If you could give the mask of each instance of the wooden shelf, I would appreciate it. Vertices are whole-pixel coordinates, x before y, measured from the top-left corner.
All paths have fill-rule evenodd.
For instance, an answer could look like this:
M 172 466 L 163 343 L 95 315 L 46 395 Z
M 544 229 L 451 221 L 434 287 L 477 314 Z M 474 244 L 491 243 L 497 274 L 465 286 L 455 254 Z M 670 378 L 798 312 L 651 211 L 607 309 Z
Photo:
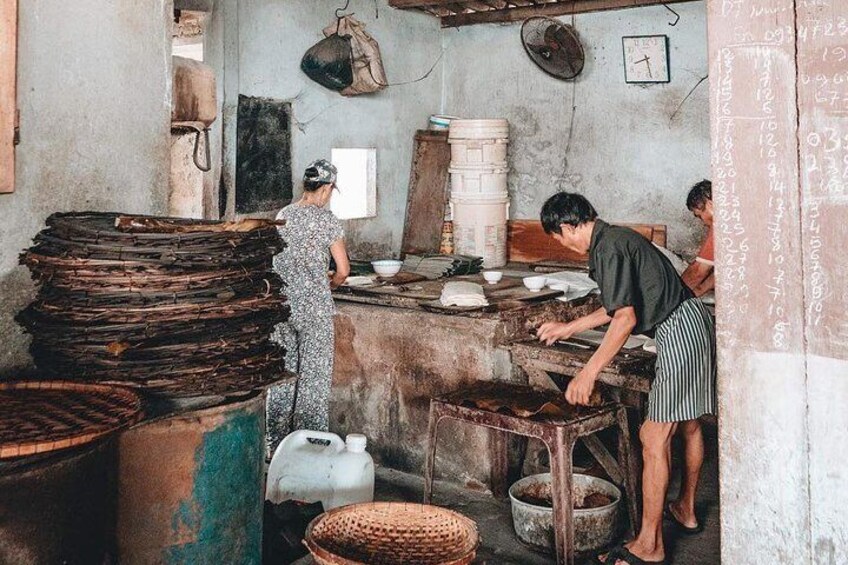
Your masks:
M 389 5 L 398 9 L 424 12 L 440 18 L 443 27 L 457 27 L 485 23 L 497 23 L 521 21 L 532 16 L 557 16 L 626 8 L 676 3 L 695 0 L 458 0 L 389 0 Z

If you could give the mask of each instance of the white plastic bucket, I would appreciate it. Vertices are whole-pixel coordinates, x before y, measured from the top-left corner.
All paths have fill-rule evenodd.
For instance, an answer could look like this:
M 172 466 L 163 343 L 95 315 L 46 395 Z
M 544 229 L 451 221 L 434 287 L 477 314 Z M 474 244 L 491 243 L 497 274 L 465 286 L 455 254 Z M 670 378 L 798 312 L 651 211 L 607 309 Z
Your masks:
M 449 141 L 462 139 L 473 140 L 509 139 L 509 125 L 507 119 L 456 119 L 451 121 L 450 126 Z
M 485 165 L 503 167 L 507 167 L 507 153 L 508 141 L 504 139 L 490 139 L 482 140 L 457 139 L 450 142 L 451 154 L 451 165 L 461 167 Z
M 451 181 L 451 195 L 481 196 L 486 195 L 494 196 L 506 193 L 508 186 L 507 178 L 508 168 L 491 166 L 461 167 L 451 166 L 449 170 Z
M 483 257 L 483 268 L 495 268 L 505 265 L 507 261 L 507 224 L 510 202 L 509 198 L 488 199 L 465 199 L 452 197 L 450 204 L 453 223 L 454 247 L 456 253 Z

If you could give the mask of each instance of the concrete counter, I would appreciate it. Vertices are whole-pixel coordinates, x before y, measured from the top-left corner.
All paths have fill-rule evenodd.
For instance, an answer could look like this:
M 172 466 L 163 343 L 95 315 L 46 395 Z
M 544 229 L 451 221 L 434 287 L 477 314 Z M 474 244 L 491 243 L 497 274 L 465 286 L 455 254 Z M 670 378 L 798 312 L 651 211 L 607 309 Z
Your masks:
M 341 433 L 362 432 L 369 438 L 369 451 L 378 463 L 387 467 L 418 474 L 424 471 L 430 398 L 484 381 L 527 382 L 526 375 L 514 368 L 507 344 L 527 337 L 529 329 L 549 320 L 567 321 L 583 315 L 597 307 L 597 297 L 591 296 L 566 303 L 555 300 L 540 301 L 503 312 L 456 314 L 434 313 L 415 308 L 357 303 L 337 298 L 335 367 L 331 400 L 331 428 Z M 490 483 L 492 454 L 487 431 L 449 421 L 441 432 L 437 467 L 441 477 L 473 488 L 486 489 Z

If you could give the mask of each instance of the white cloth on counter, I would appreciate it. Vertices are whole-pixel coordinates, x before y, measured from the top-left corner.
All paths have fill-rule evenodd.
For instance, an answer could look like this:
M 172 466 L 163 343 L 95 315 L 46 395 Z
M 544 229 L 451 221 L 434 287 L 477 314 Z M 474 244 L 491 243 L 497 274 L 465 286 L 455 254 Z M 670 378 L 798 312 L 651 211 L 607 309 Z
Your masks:
M 446 282 L 441 293 L 440 301 L 443 306 L 476 307 L 483 306 L 487 306 L 488 304 L 483 288 L 480 284 L 469 282 Z
M 369 286 L 375 283 L 374 282 L 373 278 L 368 276 L 348 276 L 344 283 L 345 286 L 354 287 Z
M 564 295 L 556 299 L 563 302 L 568 302 L 585 296 L 598 290 L 598 285 L 589 277 L 587 273 L 578 271 L 561 271 L 545 275 L 547 278 L 547 284 L 551 289 L 564 291 Z

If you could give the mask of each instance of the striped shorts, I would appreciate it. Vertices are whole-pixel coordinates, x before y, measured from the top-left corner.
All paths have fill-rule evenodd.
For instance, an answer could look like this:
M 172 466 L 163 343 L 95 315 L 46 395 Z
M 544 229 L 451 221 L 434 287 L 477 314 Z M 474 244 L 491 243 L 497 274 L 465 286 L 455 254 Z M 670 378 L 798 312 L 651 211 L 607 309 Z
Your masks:
M 655 373 L 648 400 L 648 419 L 657 422 L 678 422 L 696 419 L 705 414 L 715 414 L 717 402 L 716 393 L 715 329 L 713 318 L 699 299 L 693 298 L 682 303 L 656 329 L 657 359 Z

